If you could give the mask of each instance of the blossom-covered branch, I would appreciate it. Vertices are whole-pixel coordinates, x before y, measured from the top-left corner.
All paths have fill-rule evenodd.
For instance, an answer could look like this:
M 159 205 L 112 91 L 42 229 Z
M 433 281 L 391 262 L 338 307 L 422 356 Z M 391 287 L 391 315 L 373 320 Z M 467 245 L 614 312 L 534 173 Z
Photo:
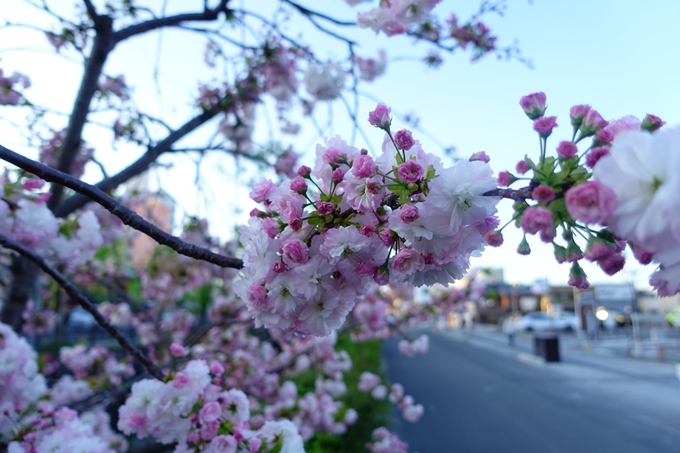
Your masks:
M 25 257 L 34 263 L 50 276 L 61 286 L 71 299 L 78 303 L 81 307 L 90 313 L 100 326 L 110 334 L 119 344 L 142 364 L 149 372 L 154 377 L 160 380 L 164 377 L 162 371 L 141 351 L 137 348 L 110 323 L 97 309 L 95 305 L 91 302 L 72 284 L 57 270 L 46 262 L 41 256 L 20 244 L 1 234 L 0 235 L 0 246 L 13 250 Z
M 42 178 L 65 186 L 88 197 L 101 205 L 123 221 L 127 225 L 147 235 L 155 240 L 160 244 L 165 245 L 183 255 L 200 260 L 209 262 L 223 267 L 242 268 L 242 261 L 236 258 L 220 255 L 203 248 L 185 242 L 180 239 L 165 232 L 153 224 L 145 220 L 133 211 L 115 200 L 98 188 L 71 176 L 20 155 L 0 145 L 0 158 Z

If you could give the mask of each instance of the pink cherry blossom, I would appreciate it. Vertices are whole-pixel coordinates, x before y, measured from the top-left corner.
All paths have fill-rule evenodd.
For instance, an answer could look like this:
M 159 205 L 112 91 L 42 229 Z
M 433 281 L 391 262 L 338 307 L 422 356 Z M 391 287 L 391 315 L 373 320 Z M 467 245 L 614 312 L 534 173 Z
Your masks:
M 595 180 L 583 183 L 569 189 L 565 194 L 567 210 L 572 218 L 579 221 L 590 224 L 603 224 L 617 206 L 617 198 L 614 192 L 610 188 Z

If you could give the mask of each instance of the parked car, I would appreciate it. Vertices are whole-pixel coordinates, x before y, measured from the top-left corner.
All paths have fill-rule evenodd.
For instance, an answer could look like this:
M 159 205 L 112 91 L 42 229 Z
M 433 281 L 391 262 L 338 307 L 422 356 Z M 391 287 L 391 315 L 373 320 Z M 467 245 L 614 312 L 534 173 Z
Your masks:
M 569 319 L 565 316 L 552 316 L 544 312 L 533 312 L 525 315 L 514 321 L 514 327 L 516 331 L 525 331 L 529 332 L 536 331 L 548 331 L 552 330 L 563 331 L 570 331 L 576 328 L 575 319 Z

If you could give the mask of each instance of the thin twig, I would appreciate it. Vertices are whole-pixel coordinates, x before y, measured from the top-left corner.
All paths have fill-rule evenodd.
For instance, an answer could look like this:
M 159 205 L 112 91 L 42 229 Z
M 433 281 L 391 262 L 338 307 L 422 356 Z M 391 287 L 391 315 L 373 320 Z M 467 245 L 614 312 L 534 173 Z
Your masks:
M 0 233 L 0 245 L 8 249 L 14 250 L 34 263 L 57 282 L 71 298 L 92 315 L 99 325 L 111 335 L 119 344 L 142 364 L 149 372 L 154 377 L 160 380 L 164 379 L 163 373 L 142 351 L 137 348 L 110 323 L 98 310 L 95 305 L 91 302 L 70 282 L 57 270 L 45 261 L 44 258 L 20 244 L 5 236 Z
M 220 266 L 239 269 L 243 267 L 243 260 L 218 254 L 209 250 L 183 241 L 179 238 L 168 233 L 143 218 L 96 187 L 86 183 L 74 177 L 27 158 L 0 145 L 0 158 L 48 181 L 66 186 L 98 203 L 120 219 L 127 225 L 134 229 L 144 233 L 161 244 L 169 247 L 181 254 L 192 258 L 212 263 Z

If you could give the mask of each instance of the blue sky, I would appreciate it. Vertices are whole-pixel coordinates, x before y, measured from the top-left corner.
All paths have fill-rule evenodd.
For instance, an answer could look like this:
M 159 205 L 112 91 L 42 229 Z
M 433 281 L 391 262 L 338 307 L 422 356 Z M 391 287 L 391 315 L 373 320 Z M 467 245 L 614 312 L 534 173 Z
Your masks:
M 490 156 L 494 171 L 510 169 L 526 154 L 537 154 L 537 137 L 517 103 L 522 95 L 543 90 L 548 96 L 549 114 L 558 116 L 558 126 L 549 143 L 549 151 L 570 134 L 568 110 L 573 104 L 589 103 L 608 120 L 631 114 L 641 117 L 646 113 L 658 114 L 671 125 L 680 125 L 680 92 L 678 88 L 680 36 L 680 1 L 591 1 L 509 0 L 505 17 L 490 16 L 484 20 L 504 45 L 517 39 L 523 54 L 534 62 L 533 70 L 516 61 L 500 61 L 491 56 L 471 65 L 467 54 L 444 55 L 445 64 L 437 71 L 401 57 L 421 58 L 426 51 L 405 38 L 384 39 L 368 31 L 350 34 L 360 42 L 360 56 L 375 56 L 378 48 L 385 48 L 391 60 L 387 75 L 370 84 L 363 84 L 359 90 L 387 103 L 397 112 L 417 112 L 421 126 L 436 142 L 417 132 L 427 151 L 438 152 L 437 142 L 455 146 L 461 158 L 484 149 Z M 194 35 L 174 30 L 148 36 L 120 46 L 107 62 L 106 73 L 113 75 L 124 73 L 139 105 L 177 126 L 191 113 L 191 96 L 196 92 L 197 80 L 208 80 L 221 74 L 207 71 L 202 62 L 203 41 Z M 154 170 L 151 180 L 174 196 L 185 212 L 210 217 L 214 233 L 226 238 L 247 212 L 247 190 L 234 185 L 234 181 L 250 181 L 254 176 L 221 155 L 208 157 L 201 167 L 204 191 L 195 190 L 193 157 L 179 156 L 163 159 L 174 168 Z M 66 111 L 70 108 L 79 77 L 79 66 L 40 52 L 1 51 L 10 48 L 48 48 L 44 37 L 28 30 L 0 30 L 0 68 L 18 70 L 34 78 L 30 95 Z M 567 281 L 568 266 L 554 263 L 551 248 L 533 239 L 531 256 L 522 257 L 513 252 L 522 236 L 508 227 L 503 248 L 489 249 L 472 264 L 478 266 L 504 267 L 507 280 L 515 283 L 530 282 L 537 278 L 546 278 L 559 285 Z M 84 136 L 97 147 L 97 156 L 115 171 L 137 157 L 138 150 L 127 146 L 111 152 L 111 139 L 105 132 L 92 127 Z M 302 20 L 290 23 L 287 31 L 313 44 L 320 57 L 332 59 L 345 57 L 345 47 L 319 34 Z M 307 155 L 305 163 L 309 164 L 319 137 L 313 127 L 297 137 L 280 137 L 264 119 L 267 109 L 260 110 L 257 136 L 265 140 L 272 134 Z M 642 287 L 652 269 L 641 269 L 630 262 L 620 275 L 611 279 L 592 266 L 585 267 L 592 282 L 627 281 L 633 279 Z M 337 133 L 349 138 L 352 130 L 341 103 L 332 104 L 333 124 L 324 134 Z M 465 18 L 477 8 L 477 2 L 445 0 L 436 9 L 443 17 L 450 10 Z M 300 2 L 350 20 L 356 14 L 339 0 L 316 2 Z M 14 20 L 43 21 L 39 14 L 15 1 L 12 8 L 2 12 Z M 0 124 L 4 144 L 35 154 L 12 129 Z M 153 68 L 160 41 L 162 70 L 158 86 L 152 82 Z M 365 128 L 372 146 L 377 149 L 383 137 L 379 131 Z M 361 119 L 374 105 L 373 100 L 363 99 L 360 103 Z M 170 1 L 170 9 L 184 10 L 196 2 Z M 510 219 L 509 202 L 500 202 L 501 219 Z M 244 2 L 246 6 L 261 5 L 264 12 L 272 1 Z M 93 167 L 86 177 L 96 182 L 101 175 Z M 318 108 L 320 124 L 326 124 L 325 106 Z M 203 138 L 214 130 L 213 124 L 202 133 Z M 368 146 L 360 136 L 355 145 Z M 70 2 L 52 2 L 60 7 Z

